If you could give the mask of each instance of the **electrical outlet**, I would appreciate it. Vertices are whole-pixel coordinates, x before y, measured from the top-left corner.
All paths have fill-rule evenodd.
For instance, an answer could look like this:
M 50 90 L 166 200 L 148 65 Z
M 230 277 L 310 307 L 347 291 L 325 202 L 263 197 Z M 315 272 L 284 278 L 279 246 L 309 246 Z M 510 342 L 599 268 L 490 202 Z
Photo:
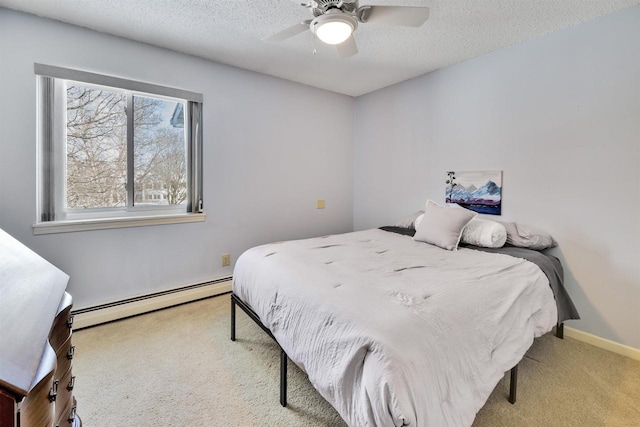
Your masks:
M 230 254 L 226 253 L 227 254 L 222 254 L 222 265 L 223 267 L 231 265 L 230 264 Z
M 317 202 L 317 209 L 324 209 L 325 207 L 325 200 L 323 199 L 318 199 Z

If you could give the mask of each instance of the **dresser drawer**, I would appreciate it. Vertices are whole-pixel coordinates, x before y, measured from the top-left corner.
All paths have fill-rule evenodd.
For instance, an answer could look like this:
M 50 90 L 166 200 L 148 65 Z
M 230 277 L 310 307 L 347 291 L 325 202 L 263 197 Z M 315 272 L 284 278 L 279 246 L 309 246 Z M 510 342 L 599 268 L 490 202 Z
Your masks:
M 49 339 L 50 344 L 56 353 L 59 348 L 67 339 L 71 333 L 71 330 L 73 318 L 70 314 L 72 306 L 72 299 L 71 295 L 65 292 L 57 312 L 57 314 L 52 324 Z
M 22 427 L 39 427 L 52 425 L 54 418 L 54 402 L 57 392 L 57 385 L 54 381 L 55 354 L 48 344 L 45 349 L 45 355 L 39 368 L 37 376 L 40 380 L 30 391 L 28 395 L 23 399 L 19 406 L 18 421 L 18 425 Z
M 75 398 L 73 398 L 68 402 L 68 406 L 65 407 L 64 411 L 56 421 L 55 427 L 74 427 L 82 425 L 80 419 L 76 413 L 76 406 L 77 404 Z
M 75 348 L 72 344 L 72 337 L 70 334 L 67 339 L 59 348 L 56 352 L 57 364 L 56 372 L 61 372 L 66 373 L 70 368 L 72 364 L 72 360 L 74 356 Z
M 72 392 L 75 380 L 75 379 L 72 375 L 72 371 L 73 370 L 69 369 L 62 378 L 59 379 L 58 390 L 57 397 L 55 403 L 55 418 L 58 419 L 64 414 L 67 413 L 72 405 L 73 396 Z

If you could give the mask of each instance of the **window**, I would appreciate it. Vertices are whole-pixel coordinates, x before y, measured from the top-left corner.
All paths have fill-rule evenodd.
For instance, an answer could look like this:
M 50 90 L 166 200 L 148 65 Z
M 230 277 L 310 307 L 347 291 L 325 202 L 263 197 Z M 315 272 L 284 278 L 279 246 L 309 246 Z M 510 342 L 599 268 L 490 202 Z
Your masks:
M 87 229 L 199 220 L 191 214 L 202 214 L 201 148 L 202 144 L 202 95 L 186 91 L 62 68 L 36 64 L 35 71 L 38 77 L 40 138 L 39 219 L 33 230 L 55 227 L 60 231 L 75 231 L 88 228 L 79 225 L 94 224 Z

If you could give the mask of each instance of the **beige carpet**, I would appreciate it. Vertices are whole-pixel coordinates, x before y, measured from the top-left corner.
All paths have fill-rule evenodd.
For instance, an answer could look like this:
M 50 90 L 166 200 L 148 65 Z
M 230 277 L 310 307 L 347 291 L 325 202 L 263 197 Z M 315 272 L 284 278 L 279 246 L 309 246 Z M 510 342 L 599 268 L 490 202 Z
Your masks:
M 77 378 L 74 392 L 78 402 L 78 411 L 85 426 L 339 426 L 346 425 L 329 404 L 318 395 L 305 376 L 293 363 L 289 363 L 289 406 L 283 409 L 279 403 L 279 351 L 277 346 L 238 308 L 238 340 L 232 343 L 229 338 L 229 294 L 76 332 L 73 337 L 76 348 L 73 369 Z M 640 363 L 571 339 L 559 340 L 550 334 L 537 340 L 520 365 L 517 403 L 513 406 L 506 401 L 509 383 L 507 375 L 498 385 L 484 407 L 478 413 L 474 426 L 640 426 Z

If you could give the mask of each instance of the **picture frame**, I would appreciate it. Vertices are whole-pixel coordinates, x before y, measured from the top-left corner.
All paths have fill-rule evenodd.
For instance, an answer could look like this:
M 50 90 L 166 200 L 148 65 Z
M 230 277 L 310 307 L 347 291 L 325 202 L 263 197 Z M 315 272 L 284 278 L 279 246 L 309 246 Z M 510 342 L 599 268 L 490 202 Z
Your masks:
M 493 215 L 501 215 L 502 191 L 502 186 L 503 170 L 487 170 L 483 171 L 447 171 L 445 202 L 450 203 L 457 204 L 465 208 L 479 213 Z

